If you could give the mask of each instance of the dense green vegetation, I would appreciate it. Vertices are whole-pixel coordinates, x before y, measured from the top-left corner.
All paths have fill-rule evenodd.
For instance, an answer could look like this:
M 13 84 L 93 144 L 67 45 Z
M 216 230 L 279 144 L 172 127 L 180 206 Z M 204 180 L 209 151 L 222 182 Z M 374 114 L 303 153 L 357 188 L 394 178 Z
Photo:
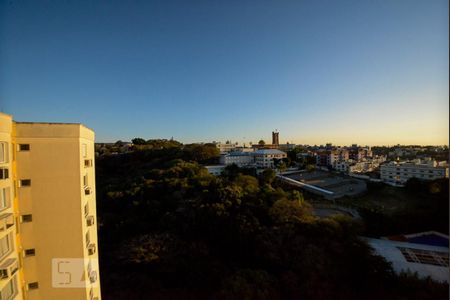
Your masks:
M 104 299 L 381 299 L 447 299 L 448 286 L 418 279 L 413 276 L 395 276 L 391 268 L 382 258 L 372 255 L 367 245 L 358 238 L 363 225 L 343 217 L 320 219 L 311 215 L 311 207 L 299 191 L 281 188 L 276 181 L 273 171 L 267 170 L 259 177 L 243 174 L 237 167 L 231 167 L 220 177 L 211 176 L 198 164 L 213 159 L 214 154 L 208 145 L 147 147 L 144 143 L 142 149 L 122 155 L 106 155 L 97 159 L 97 190 L 102 293 Z
M 361 197 L 353 198 L 345 198 L 337 201 L 340 204 L 350 206 L 358 209 L 365 222 L 365 235 L 374 236 L 381 236 L 403 234 L 434 230 L 448 234 L 449 222 L 449 183 L 448 179 L 442 179 L 431 181 L 423 181 L 413 178 L 408 181 L 406 187 L 402 188 L 394 187 L 380 183 L 369 183 L 367 193 Z

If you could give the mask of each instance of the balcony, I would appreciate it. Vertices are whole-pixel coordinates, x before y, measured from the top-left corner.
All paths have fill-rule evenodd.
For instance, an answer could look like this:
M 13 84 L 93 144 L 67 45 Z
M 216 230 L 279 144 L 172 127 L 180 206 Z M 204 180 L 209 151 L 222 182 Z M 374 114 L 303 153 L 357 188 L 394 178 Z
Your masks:
M 5 259 L 4 263 L 0 265 L 0 280 L 8 279 L 10 278 L 17 272 L 18 268 L 18 260 L 15 258 L 10 258 L 6 260 Z
M 84 189 L 85 196 L 86 195 L 90 195 L 92 192 L 91 188 L 86 186 Z
M 86 220 L 87 224 L 87 226 L 93 226 L 95 224 L 95 220 L 94 216 L 87 216 Z
M 92 167 L 93 165 L 92 159 L 85 159 L 84 162 L 84 166 L 85 168 Z
M 2 213 L 4 214 L 0 214 L 0 232 L 5 231 L 14 225 L 14 217 L 12 213 Z
M 96 282 L 97 280 L 97 273 L 96 271 L 93 271 L 89 272 L 89 278 L 91 284 L 92 282 L 92 284 Z
M 90 244 L 89 244 L 87 248 L 88 250 L 88 254 L 90 255 L 94 255 L 96 252 L 96 245 L 92 243 Z
M 9 170 L 6 168 L 0 168 L 0 179 L 8 179 L 9 177 Z

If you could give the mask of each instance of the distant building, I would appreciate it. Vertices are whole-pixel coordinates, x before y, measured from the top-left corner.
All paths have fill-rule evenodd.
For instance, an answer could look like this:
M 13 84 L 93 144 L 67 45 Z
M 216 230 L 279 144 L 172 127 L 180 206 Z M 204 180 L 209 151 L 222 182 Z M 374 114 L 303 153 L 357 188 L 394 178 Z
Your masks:
M 372 157 L 372 151 L 370 147 L 359 147 L 358 145 L 354 144 L 352 146 L 348 148 L 349 155 L 349 159 L 356 161 L 360 161 L 367 158 Z
M 234 151 L 238 148 L 237 144 L 229 142 L 225 143 L 223 143 L 217 142 L 219 143 L 215 143 L 216 147 L 219 149 L 220 153 L 225 153 Z
M 353 163 L 351 159 L 350 161 L 348 171 L 351 173 L 362 173 L 371 172 L 373 171 L 381 165 L 379 164 L 381 164 L 386 161 L 386 156 L 376 156 L 372 158 L 363 159 L 362 161 L 354 162 Z
M 336 161 L 333 168 L 337 171 L 341 172 L 346 173 L 348 172 L 350 167 L 351 161 Z
M 254 152 L 256 166 L 259 168 L 275 168 L 274 159 L 282 159 L 287 157 L 287 155 L 285 152 L 275 149 L 261 149 Z
M 449 274 L 449 259 L 448 236 L 435 232 L 424 232 L 415 234 L 397 236 L 380 239 L 367 238 L 365 239 L 378 255 L 384 257 L 387 261 L 391 263 L 393 268 L 396 273 L 407 272 L 417 273 L 418 276 L 422 278 L 430 277 L 434 280 L 441 282 L 448 282 Z
M 208 172 L 209 173 L 213 175 L 218 176 L 222 174 L 226 167 L 226 165 L 212 165 L 210 166 L 205 166 Z
M 272 132 L 272 144 L 275 145 L 279 145 L 279 132 L 275 131 L 276 132 Z
M 284 151 L 290 151 L 294 149 L 295 147 L 296 149 L 296 144 L 288 143 L 284 144 L 280 144 L 278 145 L 278 149 Z
M 276 149 L 284 151 L 288 151 L 293 150 L 296 146 L 296 144 L 291 143 L 287 142 L 286 144 L 280 144 L 279 141 L 279 133 L 278 131 L 274 131 L 273 133 L 272 131 L 272 144 L 253 144 L 252 147 L 254 150 L 265 149 Z
M 324 166 L 336 168 L 336 164 L 339 162 L 344 162 L 348 160 L 349 158 L 349 153 L 347 149 L 343 148 L 335 148 L 337 149 L 330 150 L 322 149 L 316 152 L 316 164 L 319 166 Z
M 258 144 L 253 144 L 252 147 L 255 151 L 261 149 L 278 149 L 279 147 L 279 145 L 269 144 L 264 144 L 262 145 Z
M 253 152 L 239 152 L 235 151 L 233 152 L 225 153 L 221 154 L 220 159 L 220 164 L 224 165 L 228 165 L 235 164 L 240 167 L 247 166 L 253 164 L 254 164 L 254 157 Z
M 407 181 L 411 178 L 416 178 L 424 180 L 432 180 L 442 178 L 448 178 L 448 167 L 442 166 L 438 166 L 438 163 L 434 160 L 429 159 L 427 160 L 423 160 L 417 159 L 417 160 L 401 162 L 391 162 L 380 165 L 380 177 L 382 181 L 388 184 L 395 186 L 404 186 Z

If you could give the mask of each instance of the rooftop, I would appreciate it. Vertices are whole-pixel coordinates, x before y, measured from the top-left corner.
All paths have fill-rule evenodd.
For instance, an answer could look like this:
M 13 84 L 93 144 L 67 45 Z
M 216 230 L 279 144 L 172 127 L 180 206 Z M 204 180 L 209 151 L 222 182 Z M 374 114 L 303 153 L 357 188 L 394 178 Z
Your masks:
M 449 236 L 435 231 L 428 231 L 424 232 L 406 235 L 402 235 L 390 236 L 384 238 L 386 239 L 396 241 L 406 242 L 427 245 L 434 246 L 449 247 Z
M 448 282 L 449 274 L 449 248 L 409 242 L 388 240 L 368 238 L 364 238 L 373 249 L 375 253 L 383 257 L 392 264 L 393 269 L 398 273 L 403 272 L 417 272 L 418 276 L 424 278 L 428 276 L 437 281 L 444 282 Z
M 286 154 L 286 153 L 277 149 L 260 149 L 255 151 L 255 154 L 273 154 L 271 155 L 279 154 L 277 155 L 282 154 Z

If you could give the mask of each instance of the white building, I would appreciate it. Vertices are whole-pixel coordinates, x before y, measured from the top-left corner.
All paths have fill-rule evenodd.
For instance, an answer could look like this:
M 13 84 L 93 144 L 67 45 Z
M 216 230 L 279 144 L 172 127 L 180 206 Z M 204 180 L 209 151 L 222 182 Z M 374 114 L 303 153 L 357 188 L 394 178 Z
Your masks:
M 285 152 L 275 149 L 261 149 L 254 152 L 255 162 L 257 167 L 260 168 L 275 168 L 274 159 L 282 159 L 287 157 L 287 155 Z
M 375 253 L 385 258 L 385 260 L 391 263 L 393 268 L 396 273 L 407 272 L 417 273 L 418 276 L 422 278 L 430 277 L 434 280 L 441 282 L 448 282 L 449 274 L 449 251 L 448 247 L 430 245 L 413 243 L 406 241 L 399 241 L 368 238 L 364 238 L 373 249 Z
M 448 178 L 448 167 L 443 167 L 438 165 L 436 161 L 430 159 L 424 160 L 417 159 L 413 161 L 399 162 L 391 162 L 380 165 L 380 177 L 382 181 L 388 184 L 395 186 L 404 186 L 408 179 L 412 178 L 416 178 L 424 180 L 432 180 L 442 178 Z
M 254 164 L 254 159 L 253 152 L 229 152 L 231 153 L 226 153 L 221 155 L 220 158 L 220 164 L 224 165 L 228 165 L 235 164 L 240 167 L 248 166 Z
M 210 166 L 205 166 L 208 172 L 209 173 L 215 176 L 218 176 L 222 174 L 226 167 L 226 165 L 212 165 Z
M 364 159 L 361 161 L 356 162 L 349 165 L 348 171 L 351 173 L 361 173 L 372 172 L 372 171 L 380 166 L 380 164 L 386 161 L 386 156 L 376 156 L 376 157 Z
M 218 142 L 220 143 L 215 143 L 217 148 L 219 149 L 220 153 L 226 153 L 231 152 L 236 150 L 237 146 L 237 144 L 233 143 L 222 143 Z

